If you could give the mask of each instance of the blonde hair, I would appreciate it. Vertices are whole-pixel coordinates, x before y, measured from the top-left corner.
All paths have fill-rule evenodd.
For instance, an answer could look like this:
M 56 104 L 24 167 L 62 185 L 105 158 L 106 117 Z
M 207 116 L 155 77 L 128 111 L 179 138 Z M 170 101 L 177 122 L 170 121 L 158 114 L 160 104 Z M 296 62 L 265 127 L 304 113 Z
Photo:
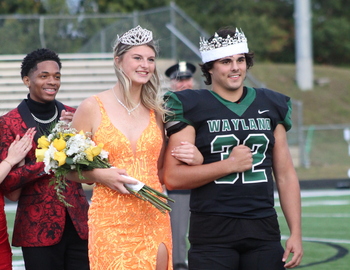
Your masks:
M 164 102 L 161 93 L 161 85 L 156 65 L 154 72 L 150 80 L 146 84 L 142 85 L 141 96 L 141 101 L 144 106 L 149 109 L 153 109 L 157 113 L 163 117 L 166 111 L 163 106 Z M 128 108 L 131 108 L 135 106 L 130 96 L 131 80 L 120 67 L 117 66 L 116 61 L 114 61 L 114 68 L 122 95 Z M 135 46 L 133 45 L 127 45 L 117 41 L 113 48 L 114 59 L 118 56 L 121 61 L 125 53 Z M 150 42 L 143 44 L 149 47 L 155 52 L 156 56 L 158 55 L 158 48 L 155 42 L 152 39 Z

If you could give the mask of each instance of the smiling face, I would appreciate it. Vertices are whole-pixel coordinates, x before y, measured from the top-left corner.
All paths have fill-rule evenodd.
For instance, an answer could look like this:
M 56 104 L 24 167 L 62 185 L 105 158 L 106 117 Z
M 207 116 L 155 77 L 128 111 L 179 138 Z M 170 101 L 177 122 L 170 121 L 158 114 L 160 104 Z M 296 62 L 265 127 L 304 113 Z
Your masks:
M 227 92 L 239 92 L 243 91 L 243 83 L 246 76 L 247 68 L 245 56 L 244 54 L 237 54 L 235 55 L 229 56 L 219 59 L 214 62 L 213 67 L 209 72 L 211 75 L 213 90 L 219 94 Z
M 54 100 L 58 91 L 60 87 L 61 81 L 61 75 L 59 65 L 54 61 L 44 61 L 37 64 L 36 69 L 33 69 L 28 75 L 23 77 L 23 82 L 29 89 L 30 94 L 30 98 L 37 102 L 46 103 L 50 102 Z
M 122 69 L 131 81 L 134 86 L 139 86 L 147 83 L 151 78 L 154 73 L 155 69 L 155 61 L 156 55 L 153 49 L 146 45 L 142 45 L 140 46 L 134 46 L 129 50 L 121 57 L 116 57 L 115 59 L 117 66 Z

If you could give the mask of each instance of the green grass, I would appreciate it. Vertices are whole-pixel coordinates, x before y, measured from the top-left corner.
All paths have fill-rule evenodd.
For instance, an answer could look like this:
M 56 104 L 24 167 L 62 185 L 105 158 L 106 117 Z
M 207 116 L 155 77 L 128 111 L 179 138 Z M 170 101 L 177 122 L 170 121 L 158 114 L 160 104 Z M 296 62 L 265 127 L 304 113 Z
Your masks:
M 302 91 L 297 87 L 295 79 L 295 64 L 256 63 L 250 71 L 254 77 L 263 83 L 269 88 L 287 95 L 292 98 L 303 102 L 304 110 L 303 116 L 304 118 L 304 125 L 344 124 L 350 123 L 349 117 L 350 111 L 350 68 L 341 68 L 330 66 L 314 66 L 314 79 L 325 78 L 329 78 L 329 83 L 323 86 L 315 84 L 313 90 Z
M 314 66 L 314 79 L 329 78 L 329 83 L 323 86 L 315 84 L 313 90 L 303 91 L 298 88 L 295 81 L 295 64 L 289 64 L 261 63 L 256 63 L 250 71 L 253 76 L 269 88 L 287 95 L 293 99 L 303 102 L 302 118 L 303 117 L 303 126 L 320 125 L 330 125 L 345 124 L 350 127 L 350 68 L 341 68 L 330 66 Z M 323 179 L 333 179 L 348 178 L 347 172 L 350 167 L 350 158 L 348 154 L 348 146 L 343 137 L 343 129 L 336 130 L 315 130 L 312 137 L 309 157 L 310 159 L 310 168 L 298 167 L 296 168 L 298 175 L 301 180 Z M 306 131 L 303 138 L 306 139 Z M 297 114 L 294 109 L 293 114 Z
M 13 259 L 13 270 L 24 270 L 24 266 L 23 261 L 22 252 L 20 247 L 12 247 Z M 11 210 L 7 210 L 6 213 L 7 222 L 9 237 L 10 243 L 11 243 L 13 228 L 14 221 L 15 217 L 15 211 L 14 209 L 13 211 L 11 206 Z
M 304 256 L 301 265 L 295 269 L 318 270 L 344 270 L 349 269 L 350 254 L 349 253 L 344 257 L 337 258 L 339 252 L 350 250 L 350 231 L 349 227 L 350 221 L 350 190 L 327 190 L 319 192 L 307 191 L 302 193 L 302 220 Z M 284 239 L 290 234 L 277 199 L 276 200 L 276 209 L 279 216 L 279 220 L 281 229 L 281 233 Z M 20 262 L 22 259 L 19 248 L 15 248 L 16 253 L 19 253 L 19 256 L 14 256 L 14 270 L 20 270 L 24 269 Z M 14 215 L 14 210 L 10 211 L 6 211 L 10 235 L 11 237 Z M 283 239 L 283 245 L 286 243 Z
M 312 197 L 306 197 L 303 194 L 302 203 L 302 221 L 304 256 L 301 265 L 296 269 L 319 270 L 343 270 L 348 269 L 349 265 L 350 257 L 349 253 L 344 257 L 337 259 L 338 252 L 350 251 L 350 231 L 349 227 L 350 221 L 350 191 L 335 190 L 326 195 L 326 193 L 322 193 L 318 196 Z M 278 205 L 276 209 L 278 213 L 282 236 L 288 236 L 289 231 L 281 210 Z

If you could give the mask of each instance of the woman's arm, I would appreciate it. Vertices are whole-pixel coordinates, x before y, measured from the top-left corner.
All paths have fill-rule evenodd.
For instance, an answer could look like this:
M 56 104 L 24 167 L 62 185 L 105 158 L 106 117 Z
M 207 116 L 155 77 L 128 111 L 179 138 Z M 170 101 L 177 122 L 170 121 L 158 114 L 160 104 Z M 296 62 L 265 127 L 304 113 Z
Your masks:
M 36 132 L 34 127 L 27 130 L 27 131 L 21 139 L 19 135 L 17 135 L 15 139 L 11 144 L 9 147 L 8 151 L 7 156 L 0 164 L 0 183 L 2 182 L 13 167 L 23 160 L 32 147 L 32 144 L 33 138 Z
M 125 169 L 110 168 L 108 169 L 96 169 L 89 171 L 83 171 L 82 173 L 85 179 L 80 179 L 77 172 L 71 172 L 67 175 L 67 179 L 77 182 L 84 183 L 100 183 L 106 185 L 112 189 L 124 194 L 128 194 L 129 193 L 124 186 L 124 184 L 136 184 L 136 181 L 124 178 L 123 175 L 127 175 Z M 93 134 L 99 125 L 101 121 L 101 117 L 99 105 L 94 97 L 90 97 L 82 102 L 75 113 L 72 122 L 72 127 L 78 131 L 88 132 Z
M 34 128 L 30 128 L 20 140 L 18 134 L 15 139 L 10 146 L 8 150 L 8 154 L 6 158 L 0 163 L 0 184 L 4 180 L 6 176 L 11 170 L 13 166 L 24 166 L 24 159 L 27 154 L 32 147 L 33 138 L 36 132 Z M 12 201 L 16 201 L 19 199 L 21 192 L 21 188 L 9 193 L 5 193 L 5 195 L 8 199 Z
M 193 166 L 202 164 L 204 160 L 203 156 L 195 145 L 186 141 L 182 142 L 181 141 L 181 145 L 177 146 L 172 152 L 173 157 L 186 164 Z

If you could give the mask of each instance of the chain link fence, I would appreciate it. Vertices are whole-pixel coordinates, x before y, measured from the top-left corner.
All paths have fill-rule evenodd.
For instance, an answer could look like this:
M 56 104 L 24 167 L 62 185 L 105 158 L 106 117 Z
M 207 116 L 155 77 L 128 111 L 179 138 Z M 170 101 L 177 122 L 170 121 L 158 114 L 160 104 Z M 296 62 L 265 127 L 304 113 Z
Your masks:
M 350 177 L 349 173 L 350 165 L 350 124 L 346 125 L 341 124 L 337 125 L 318 125 L 302 126 L 302 135 L 304 142 L 303 147 L 301 167 L 297 170 L 301 179 L 347 179 Z
M 172 3 L 168 6 L 156 9 L 128 14 L 107 14 L 81 15 L 77 16 L 71 15 L 0 15 L 0 35 L 4 38 L 0 38 L 0 55 L 22 55 L 41 47 L 47 47 L 61 54 L 92 53 L 112 53 L 112 48 L 117 36 L 135 26 L 140 25 L 153 31 L 155 39 L 159 41 L 160 53 L 159 58 L 174 60 L 184 60 L 196 63 L 200 62 L 198 47 L 199 36 L 208 37 L 207 33 L 176 5 Z M 303 104 L 299 101 L 293 99 L 293 128 L 288 133 L 288 140 L 297 169 L 301 179 L 342 178 L 346 177 L 350 159 L 343 133 L 345 126 L 326 126 L 322 127 L 312 126 L 307 127 L 303 126 Z M 255 80 L 249 73 L 245 84 L 250 86 L 265 87 L 260 82 Z M 196 72 L 195 79 L 198 83 L 196 87 L 205 88 L 200 72 Z
M 199 61 L 198 45 L 200 36 L 208 36 L 208 34 L 198 26 L 195 22 L 173 3 L 168 6 L 145 11 L 135 12 L 128 14 L 117 13 L 109 14 L 61 15 L 0 15 L 0 33 L 3 38 L 0 41 L 0 54 L 25 54 L 30 51 L 40 47 L 46 47 L 51 49 L 60 53 L 99 53 L 112 52 L 112 48 L 117 35 L 122 33 L 139 24 L 143 27 L 147 28 L 153 31 L 155 39 L 159 41 L 161 52 L 160 57 L 164 58 L 179 59 L 186 59 L 189 61 Z

